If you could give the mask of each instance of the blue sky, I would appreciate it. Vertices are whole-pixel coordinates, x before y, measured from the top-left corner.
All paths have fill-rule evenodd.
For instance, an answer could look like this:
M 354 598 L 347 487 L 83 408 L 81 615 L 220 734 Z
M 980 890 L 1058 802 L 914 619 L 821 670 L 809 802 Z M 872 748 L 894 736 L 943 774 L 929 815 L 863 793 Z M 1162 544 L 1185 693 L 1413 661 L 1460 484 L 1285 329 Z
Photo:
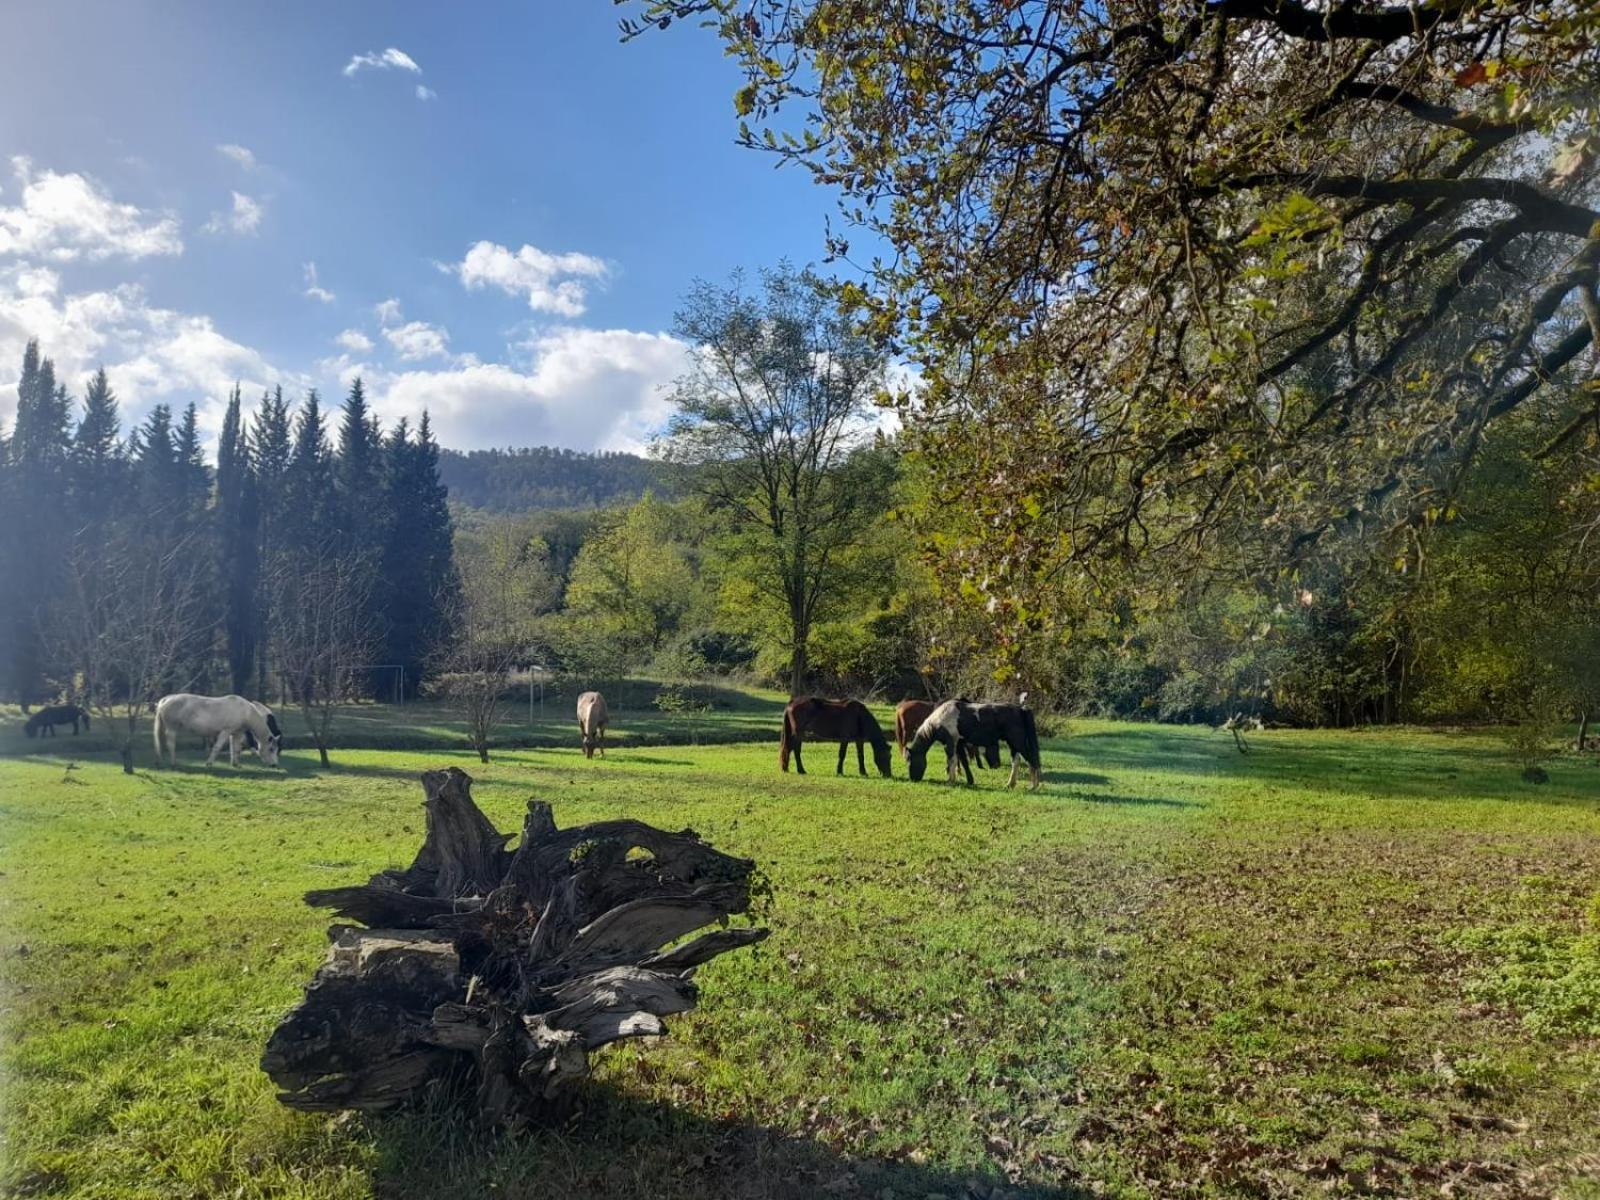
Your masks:
M 86 373 L 104 363 L 131 418 L 158 401 L 198 403 L 211 430 L 235 378 L 252 394 L 277 381 L 296 394 L 311 385 L 335 396 L 360 371 L 386 419 L 430 409 L 446 445 L 558 444 L 582 448 L 638 448 L 666 413 L 658 386 L 680 371 L 684 349 L 669 334 L 675 304 L 693 277 L 723 278 L 733 267 L 819 260 L 831 198 L 798 170 L 733 145 L 736 71 L 708 31 L 681 27 L 622 45 L 608 0 L 529 0 L 486 4 L 52 2 L 10 8 L 0 49 L 0 422 L 10 422 L 23 340 L 36 335 L 76 394 Z

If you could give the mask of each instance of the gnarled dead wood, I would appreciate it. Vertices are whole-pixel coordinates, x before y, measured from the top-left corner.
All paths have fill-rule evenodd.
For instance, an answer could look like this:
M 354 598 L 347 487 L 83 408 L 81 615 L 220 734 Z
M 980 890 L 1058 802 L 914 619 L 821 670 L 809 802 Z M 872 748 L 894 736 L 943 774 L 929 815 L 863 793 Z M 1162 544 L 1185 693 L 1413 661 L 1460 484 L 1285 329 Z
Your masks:
M 377 1111 L 402 1105 L 435 1080 L 470 1072 L 476 1077 L 476 1105 L 486 1123 L 513 1126 L 558 1115 L 589 1070 L 589 1053 L 615 1039 L 664 1034 L 663 1017 L 692 1009 L 697 995 L 692 976 L 698 964 L 766 937 L 766 929 L 729 926 L 674 945 L 687 934 L 747 910 L 753 862 L 719 853 L 688 830 L 672 834 L 632 820 L 608 821 L 559 831 L 548 803 L 530 800 L 520 842 L 514 851 L 470 798 L 471 777 L 452 768 L 423 774 L 427 835 L 410 868 L 380 872 L 365 885 L 310 891 L 306 901 L 368 926 L 337 925 L 330 929 L 331 947 L 298 1006 L 285 1017 L 269 1040 L 261 1063 L 290 1107 L 318 1111 L 346 1108 Z

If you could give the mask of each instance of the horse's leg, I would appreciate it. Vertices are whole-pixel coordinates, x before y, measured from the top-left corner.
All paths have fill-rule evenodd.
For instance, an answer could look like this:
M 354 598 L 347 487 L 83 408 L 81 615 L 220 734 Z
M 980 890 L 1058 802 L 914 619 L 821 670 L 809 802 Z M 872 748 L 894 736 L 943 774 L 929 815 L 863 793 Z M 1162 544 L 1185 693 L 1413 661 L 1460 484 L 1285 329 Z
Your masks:
M 209 768 L 214 765 L 215 759 L 225 742 L 230 740 L 230 735 L 225 731 L 218 734 L 206 759 L 205 765 Z
M 229 733 L 230 764 L 233 768 L 237 769 L 239 765 L 240 753 L 240 739 L 237 733 Z
M 1016 783 L 1020 756 L 1014 748 L 1011 751 L 1011 768 L 1009 777 L 1006 785 L 1007 789 L 1013 789 Z
M 843 767 L 849 744 L 847 740 L 842 740 L 839 744 L 839 750 L 838 761 L 836 769 L 836 775 L 842 775 Z
M 864 745 L 863 741 L 858 739 L 856 743 L 858 762 L 858 770 L 860 775 L 864 777 L 867 775 L 864 758 Z
M 797 774 L 802 775 L 807 774 L 803 765 L 801 749 L 802 747 L 802 741 L 797 731 L 793 736 L 792 747 L 795 765 Z

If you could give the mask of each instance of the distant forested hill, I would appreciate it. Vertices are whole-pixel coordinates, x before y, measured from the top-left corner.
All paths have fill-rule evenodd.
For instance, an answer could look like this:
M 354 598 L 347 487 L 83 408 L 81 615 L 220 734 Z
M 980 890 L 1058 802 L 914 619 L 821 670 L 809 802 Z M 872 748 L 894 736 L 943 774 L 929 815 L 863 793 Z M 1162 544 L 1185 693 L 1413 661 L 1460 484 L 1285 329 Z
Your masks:
M 672 492 L 669 475 L 663 465 L 633 454 L 617 452 L 587 453 L 552 447 L 534 447 L 514 450 L 443 451 L 439 469 L 451 499 L 475 508 L 498 512 L 595 507 L 633 501 L 650 489 L 663 496 Z

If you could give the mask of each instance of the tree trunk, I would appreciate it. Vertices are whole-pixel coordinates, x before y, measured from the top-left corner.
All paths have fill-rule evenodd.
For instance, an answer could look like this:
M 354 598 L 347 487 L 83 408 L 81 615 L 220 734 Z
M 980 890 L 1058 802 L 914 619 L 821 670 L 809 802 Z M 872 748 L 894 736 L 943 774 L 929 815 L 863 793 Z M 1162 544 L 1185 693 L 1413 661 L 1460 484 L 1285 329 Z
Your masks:
M 662 1017 L 694 1007 L 694 968 L 724 952 L 763 940 L 766 929 L 727 926 L 662 951 L 683 936 L 748 908 L 752 862 L 718 853 L 689 829 L 673 835 L 635 821 L 615 820 L 558 831 L 549 804 L 530 799 L 519 846 L 514 852 L 470 798 L 471 777 L 454 768 L 424 773 L 427 836 L 410 869 L 382 871 L 365 885 L 307 892 L 306 901 L 368 926 L 333 925 L 332 945 L 299 1006 L 281 1020 L 261 1060 L 286 1105 L 308 1111 L 390 1109 L 419 1097 L 435 1080 L 471 1079 L 478 1116 L 487 1124 L 511 1127 L 559 1117 L 589 1070 L 590 1052 L 620 1038 L 663 1035 Z
M 125 740 L 121 748 L 120 754 L 123 772 L 129 775 L 134 774 L 132 738 Z
M 793 627 L 793 650 L 791 666 L 790 697 L 794 699 L 807 695 L 806 686 L 808 671 L 808 627 L 797 618 Z

